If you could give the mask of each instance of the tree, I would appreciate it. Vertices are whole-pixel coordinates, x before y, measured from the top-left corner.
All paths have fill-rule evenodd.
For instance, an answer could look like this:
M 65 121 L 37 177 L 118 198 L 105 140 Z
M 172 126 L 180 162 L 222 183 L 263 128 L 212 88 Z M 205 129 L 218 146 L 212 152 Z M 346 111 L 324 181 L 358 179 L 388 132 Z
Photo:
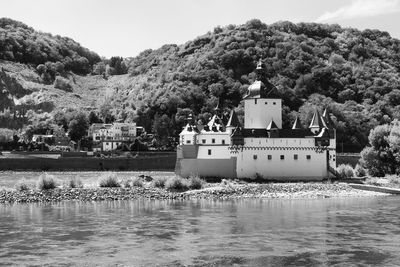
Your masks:
M 72 140 L 77 142 L 78 141 L 84 137 L 89 127 L 89 121 L 85 113 L 81 112 L 80 112 L 70 121 L 69 126 L 69 136 Z
M 375 176 L 383 176 L 386 174 L 400 174 L 400 122 L 396 120 L 390 124 L 380 125 L 371 130 L 369 137 L 369 146 L 363 149 L 361 153 L 361 162 L 363 167 L 367 169 L 370 175 Z

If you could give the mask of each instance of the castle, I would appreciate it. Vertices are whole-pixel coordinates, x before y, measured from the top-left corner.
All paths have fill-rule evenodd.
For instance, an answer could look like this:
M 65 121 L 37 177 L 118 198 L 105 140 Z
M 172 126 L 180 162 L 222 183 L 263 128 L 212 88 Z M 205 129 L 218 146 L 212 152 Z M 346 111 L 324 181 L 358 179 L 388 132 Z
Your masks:
M 297 117 L 291 129 L 282 129 L 282 101 L 275 86 L 263 77 L 264 66 L 260 61 L 256 67 L 257 79 L 253 84 L 248 87 L 247 93 L 244 97 L 244 125 L 241 125 L 234 111 L 230 112 L 229 120 L 225 124 L 217 112 L 206 125 L 196 124 L 191 116 L 181 133 L 177 152 L 176 173 L 184 177 L 194 174 L 203 177 L 239 178 L 259 178 L 284 181 L 293 180 L 320 180 L 333 176 L 336 165 L 336 131 L 327 111 L 325 110 L 322 117 L 316 109 L 309 127 L 304 129 Z

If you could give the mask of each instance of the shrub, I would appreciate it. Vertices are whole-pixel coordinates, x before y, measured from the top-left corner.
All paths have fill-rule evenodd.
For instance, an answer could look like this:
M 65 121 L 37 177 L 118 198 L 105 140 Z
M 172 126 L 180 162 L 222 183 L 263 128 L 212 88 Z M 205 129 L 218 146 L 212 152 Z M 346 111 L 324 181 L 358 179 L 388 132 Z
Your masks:
M 54 176 L 48 174 L 44 174 L 39 177 L 39 181 L 37 183 L 37 188 L 40 190 L 46 190 L 53 189 L 57 187 L 57 183 L 55 178 L 54 177 Z
M 15 186 L 15 189 L 18 191 L 26 191 L 30 189 L 30 187 L 25 179 L 21 179 L 23 180 L 18 181 Z
M 143 179 L 139 177 L 133 177 L 132 179 L 131 177 L 132 186 L 137 187 L 143 187 Z
M 172 177 L 166 180 L 165 184 L 165 188 L 172 191 L 183 191 L 188 190 L 188 184 L 187 180 L 181 177 L 175 176 L 176 177 Z
M 67 183 L 67 186 L 70 188 L 83 188 L 83 184 L 82 182 L 79 178 L 73 177 L 75 178 L 70 178 Z
M 107 174 L 103 175 L 100 179 L 99 186 L 102 187 L 120 187 L 121 185 L 117 178 L 116 174 L 112 173 L 113 174 Z
M 339 175 L 339 178 L 343 178 L 342 179 L 346 178 L 350 178 L 354 176 L 353 167 L 352 169 L 351 165 L 345 164 L 340 164 L 336 169 Z
M 356 177 L 363 177 L 367 175 L 365 174 L 367 174 L 365 169 L 359 164 L 357 164 L 354 170 L 354 173 Z
M 205 182 L 199 176 L 195 175 L 191 175 L 189 178 L 188 183 L 188 187 L 191 189 L 201 189 L 203 186 Z
M 68 80 L 60 76 L 57 76 L 54 82 L 54 87 L 58 89 L 65 90 L 63 91 L 71 92 L 72 90 L 72 86 Z
M 165 177 L 155 177 L 152 182 L 152 186 L 155 187 L 160 188 L 164 188 L 165 186 L 165 185 L 167 178 Z
M 400 185 L 400 177 L 398 176 L 392 175 L 387 177 L 389 184 L 394 185 Z

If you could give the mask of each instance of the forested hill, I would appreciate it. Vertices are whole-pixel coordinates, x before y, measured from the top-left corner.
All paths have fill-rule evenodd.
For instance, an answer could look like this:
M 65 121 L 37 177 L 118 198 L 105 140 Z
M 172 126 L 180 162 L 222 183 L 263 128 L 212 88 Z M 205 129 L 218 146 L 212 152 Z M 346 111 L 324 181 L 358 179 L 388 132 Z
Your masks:
M 395 118 L 400 118 L 400 41 L 390 37 L 389 33 L 376 30 L 361 31 L 336 25 L 281 22 L 270 25 L 266 25 L 258 20 L 252 20 L 243 25 L 220 27 L 181 46 L 166 45 L 157 50 L 144 52 L 131 61 L 130 72 L 134 81 L 132 85 L 137 94 L 130 94 L 128 89 L 115 92 L 115 100 L 124 103 L 135 103 L 141 124 L 152 123 L 147 118 L 156 118 L 157 125 L 172 125 L 170 131 L 180 128 L 173 125 L 175 119 L 181 120 L 186 112 L 180 109 L 189 108 L 201 117 L 209 117 L 219 98 L 225 107 L 240 105 L 240 101 L 248 86 L 255 78 L 253 71 L 258 60 L 262 59 L 266 64 L 270 81 L 277 86 L 284 100 L 284 123 L 287 128 L 294 120 L 295 115 L 299 112 L 304 126 L 309 123 L 314 107 L 327 108 L 334 114 L 339 134 L 339 141 L 352 146 L 356 149 L 366 144 L 369 130 L 378 124 L 386 123 Z
M 298 113 L 305 127 L 315 107 L 328 109 L 334 114 L 333 121 L 337 124 L 339 140 L 349 147 L 360 148 L 366 145 L 369 129 L 400 117 L 400 41 L 391 37 L 388 33 L 375 30 L 361 31 L 336 25 L 282 22 L 267 25 L 258 20 L 252 20 L 243 25 L 217 27 L 210 32 L 182 45 L 165 45 L 156 50 L 146 50 L 136 57 L 117 61 L 112 64 L 116 68 L 125 65 L 126 71 L 109 71 L 110 61 L 100 60 L 94 53 L 82 48 L 70 39 L 43 35 L 61 42 L 49 42 L 39 50 L 45 59 L 33 62 L 33 56 L 25 57 L 24 53 L 32 53 L 23 45 L 17 45 L 18 49 L 9 49 L 16 40 L 11 33 L 34 30 L 26 26 L 2 26 L 0 19 L 0 59 L 8 60 L 31 64 L 30 72 L 42 76 L 36 83 L 46 83 L 43 74 L 49 71 L 37 67 L 44 62 L 62 62 L 68 71 L 63 74 L 55 71 L 54 80 L 59 74 L 73 83 L 62 90 L 43 86 L 46 90 L 34 91 L 38 95 L 47 92 L 56 98 L 46 97 L 46 100 L 54 105 L 46 109 L 36 108 L 35 113 L 39 116 L 43 111 L 54 115 L 63 105 L 54 100 L 67 96 L 75 96 L 77 104 L 86 104 L 90 102 L 103 120 L 114 120 L 135 121 L 149 131 L 153 131 L 161 138 L 178 134 L 189 111 L 206 121 L 219 101 L 224 108 L 236 107 L 238 114 L 242 114 L 241 99 L 247 88 L 254 80 L 254 69 L 258 60 L 262 59 L 267 67 L 267 74 L 271 82 L 276 85 L 284 101 L 284 126 L 288 128 Z M 87 58 L 89 67 L 86 73 L 68 66 L 63 60 L 67 57 L 71 58 Z M 71 50 L 69 56 L 63 52 L 61 43 Z M 4 48 L 4 32 L 8 38 L 8 49 Z M 61 55 L 61 61 L 56 58 L 54 51 Z M 26 79 L 22 76 L 10 83 Z M 46 123 L 60 123 L 49 119 Z M 40 102 L 40 97 L 36 96 L 35 101 Z M 87 77 L 80 75 L 91 72 Z M 25 88 L 31 85 L 21 84 Z M 34 123 L 34 119 L 27 122 Z

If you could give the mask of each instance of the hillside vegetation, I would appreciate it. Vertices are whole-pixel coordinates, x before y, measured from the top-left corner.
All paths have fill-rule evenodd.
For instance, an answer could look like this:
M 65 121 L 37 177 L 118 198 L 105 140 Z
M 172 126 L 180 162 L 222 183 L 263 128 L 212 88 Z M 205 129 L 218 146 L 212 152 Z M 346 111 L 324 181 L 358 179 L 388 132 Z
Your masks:
M 60 42 L 49 42 L 39 50 L 45 59 L 38 60 L 25 45 L 18 49 L 11 48 L 16 41 L 15 33 L 34 32 L 31 28 L 14 22 L 12 27 L 0 22 L 0 58 L 4 59 L 0 65 L 6 67 L 0 75 L 0 87 L 8 98 L 0 97 L 0 109 L 10 108 L 17 103 L 30 103 L 34 103 L 36 116 L 48 112 L 47 127 L 58 123 L 50 117 L 64 107 L 79 109 L 88 106 L 98 114 L 99 119 L 109 121 L 115 120 L 134 121 L 152 131 L 161 139 L 178 134 L 188 113 L 193 112 L 199 120 L 207 121 L 219 101 L 222 108 L 236 108 L 238 115 L 243 114 L 241 99 L 247 88 L 255 79 L 253 71 L 258 60 L 262 59 L 267 67 L 267 74 L 271 82 L 276 85 L 284 101 L 284 127 L 289 127 L 298 113 L 305 127 L 315 107 L 319 109 L 328 108 L 332 114 L 338 130 L 338 143 L 344 143 L 345 148 L 359 150 L 367 144 L 370 129 L 400 117 L 400 41 L 391 37 L 388 33 L 376 30 L 359 30 L 326 24 L 281 22 L 267 25 L 258 20 L 252 20 L 243 25 L 219 27 L 183 45 L 165 45 L 156 50 L 147 50 L 134 58 L 124 59 L 116 58 L 112 61 L 101 60 L 88 50 L 82 48 L 70 39 L 35 32 L 34 36 Z M 66 57 L 73 58 L 87 58 L 88 68 L 74 68 L 67 64 Z M 34 123 L 32 119 L 26 119 L 21 125 L 6 125 L 11 128 L 21 127 L 25 124 Z M 49 80 L 42 76 L 50 70 L 55 73 Z M 64 69 L 52 65 L 46 61 L 54 63 L 60 62 L 64 64 Z M 4 32 L 6 32 L 8 48 L 4 50 Z M 70 54 L 64 53 L 61 44 L 70 49 Z M 58 51 L 59 59 L 50 51 Z M 45 65 L 46 69 L 40 68 L 40 64 Z M 110 72 L 110 63 L 114 69 Z

